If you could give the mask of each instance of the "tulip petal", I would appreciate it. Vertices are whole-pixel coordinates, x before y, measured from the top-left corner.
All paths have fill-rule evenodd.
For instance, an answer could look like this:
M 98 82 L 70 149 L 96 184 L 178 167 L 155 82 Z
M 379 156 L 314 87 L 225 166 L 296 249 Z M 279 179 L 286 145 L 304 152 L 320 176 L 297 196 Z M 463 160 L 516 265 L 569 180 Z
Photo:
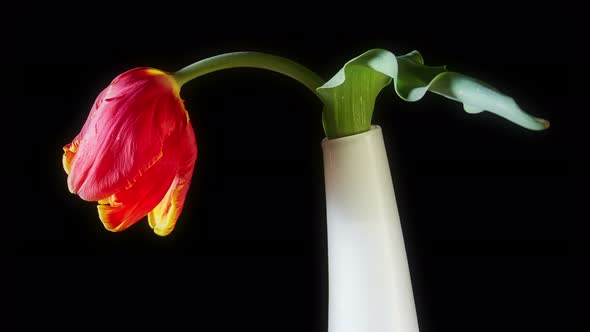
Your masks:
M 177 220 L 183 208 L 186 197 L 191 181 L 197 156 L 197 146 L 193 128 L 189 121 L 181 146 L 181 160 L 179 170 L 166 194 L 162 200 L 152 211 L 148 213 L 148 221 L 150 226 L 157 235 L 164 236 L 168 235 L 174 228 Z
M 63 147 L 64 153 L 62 159 L 63 166 L 66 173 L 66 174 L 70 174 L 71 169 L 71 165 L 73 161 L 77 151 L 79 144 L 79 140 L 75 139 L 73 142 Z
M 80 142 L 76 155 L 71 163 L 68 184 L 71 191 L 78 194 L 81 198 L 90 201 L 95 201 L 129 188 L 147 171 L 162 158 L 163 143 L 172 133 L 182 130 L 186 125 L 185 109 L 177 89 L 167 74 L 157 75 L 143 68 L 120 75 L 99 95 L 81 132 L 76 138 Z
M 180 133 L 176 133 L 172 139 L 167 140 L 164 146 L 164 154 L 158 161 L 138 178 L 130 187 L 110 196 L 106 199 L 99 200 L 98 210 L 99 216 L 105 227 L 110 231 L 116 232 L 124 230 L 134 224 L 155 208 L 162 200 L 165 196 L 171 185 L 174 181 L 179 168 L 181 151 L 178 147 L 180 144 Z M 99 204 L 108 202 L 108 204 Z

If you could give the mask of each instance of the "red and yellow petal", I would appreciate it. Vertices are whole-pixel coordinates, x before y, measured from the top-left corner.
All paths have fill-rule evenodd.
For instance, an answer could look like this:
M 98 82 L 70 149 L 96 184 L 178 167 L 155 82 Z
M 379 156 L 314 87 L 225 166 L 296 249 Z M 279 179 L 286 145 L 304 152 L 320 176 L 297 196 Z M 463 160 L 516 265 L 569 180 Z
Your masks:
M 141 219 L 159 203 L 166 193 L 167 189 L 174 179 L 173 176 L 167 175 L 164 168 L 157 165 L 146 172 L 143 177 L 130 188 L 110 197 L 107 204 L 100 204 L 97 206 L 100 219 L 107 230 L 115 232 L 121 231 L 126 229 Z M 100 201 L 105 203 L 105 200 Z
M 150 226 L 157 235 L 164 236 L 168 235 L 174 228 L 177 220 L 183 207 L 187 192 L 189 187 L 187 181 L 180 183 L 180 178 L 175 178 L 167 193 L 162 200 L 152 211 L 148 213 L 148 221 Z
M 180 151 L 178 148 L 178 139 L 171 139 L 165 144 L 163 157 L 136 180 L 131 187 L 123 190 L 105 199 L 99 200 L 98 211 L 100 219 L 107 230 L 115 232 L 121 231 L 126 229 L 144 217 L 158 205 L 166 195 L 176 176 L 180 162 Z
M 63 167 L 66 173 L 66 174 L 70 174 L 71 168 L 71 166 L 79 146 L 79 140 L 75 139 L 73 142 L 63 147 L 64 153 L 62 159 Z
M 164 236 L 168 235 L 174 228 L 177 220 L 183 208 L 192 177 L 197 156 L 197 146 L 192 126 L 189 121 L 181 146 L 181 161 L 178 173 L 163 199 L 152 211 L 148 213 L 148 221 L 150 226 L 157 235 Z

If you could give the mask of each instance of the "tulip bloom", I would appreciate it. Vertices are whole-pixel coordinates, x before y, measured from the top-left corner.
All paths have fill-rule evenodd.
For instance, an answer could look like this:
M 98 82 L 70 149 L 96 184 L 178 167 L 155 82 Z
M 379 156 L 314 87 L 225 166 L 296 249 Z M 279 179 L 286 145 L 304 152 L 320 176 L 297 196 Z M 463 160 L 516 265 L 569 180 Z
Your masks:
M 147 215 L 149 224 L 156 234 L 164 236 L 172 231 L 182 209 L 191 180 L 197 155 L 197 146 L 193 129 L 179 93 L 180 87 L 171 75 L 153 68 L 136 68 L 119 75 L 99 94 L 81 131 L 72 142 L 64 147 L 63 165 L 68 177 L 67 182 L 69 190 L 87 201 L 97 201 L 99 217 L 107 230 L 115 232 L 125 230 Z

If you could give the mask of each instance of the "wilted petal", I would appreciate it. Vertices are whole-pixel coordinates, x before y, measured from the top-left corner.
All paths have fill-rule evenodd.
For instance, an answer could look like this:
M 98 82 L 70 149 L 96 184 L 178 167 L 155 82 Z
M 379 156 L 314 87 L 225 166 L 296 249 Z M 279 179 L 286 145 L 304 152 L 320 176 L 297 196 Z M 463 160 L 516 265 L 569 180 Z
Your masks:
M 186 197 L 192 177 L 197 156 L 197 146 L 193 128 L 189 121 L 181 146 L 181 162 L 178 172 L 166 194 L 162 200 L 148 215 L 148 221 L 150 226 L 157 235 L 164 236 L 168 235 L 174 228 L 177 220 L 183 208 Z

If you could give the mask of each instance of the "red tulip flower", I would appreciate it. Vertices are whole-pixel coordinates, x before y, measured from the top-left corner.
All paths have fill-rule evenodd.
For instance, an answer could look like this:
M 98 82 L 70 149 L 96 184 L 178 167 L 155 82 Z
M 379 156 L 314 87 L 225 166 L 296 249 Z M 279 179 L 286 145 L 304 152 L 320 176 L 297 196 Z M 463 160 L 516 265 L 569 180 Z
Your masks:
M 63 165 L 68 177 L 67 182 L 70 191 L 87 201 L 97 201 L 99 217 L 107 230 L 115 232 L 125 230 L 147 215 L 149 224 L 156 234 L 164 236 L 172 231 L 183 207 L 192 176 L 197 155 L 197 146 L 193 129 L 179 93 L 180 87 L 170 74 L 151 68 L 136 68 L 119 75 L 99 94 L 81 131 L 72 142 L 64 147 Z

